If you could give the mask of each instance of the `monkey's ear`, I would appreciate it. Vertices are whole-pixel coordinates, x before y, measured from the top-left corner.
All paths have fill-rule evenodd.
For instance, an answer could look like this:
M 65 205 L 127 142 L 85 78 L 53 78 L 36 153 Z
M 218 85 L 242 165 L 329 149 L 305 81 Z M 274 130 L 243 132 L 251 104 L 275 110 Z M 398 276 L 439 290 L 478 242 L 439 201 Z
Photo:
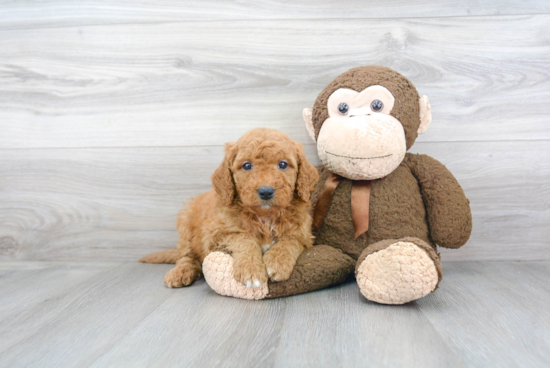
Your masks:
M 420 110 L 420 124 L 418 130 L 418 134 L 422 134 L 426 132 L 432 120 L 431 107 L 429 103 L 428 97 L 424 95 L 420 98 L 419 103 L 420 107 L 419 112 Z
M 306 128 L 310 137 L 311 137 L 314 142 L 316 142 L 315 133 L 315 131 L 312 120 L 312 110 L 306 107 L 303 111 L 303 117 L 305 122 Z
M 232 174 L 231 167 L 236 156 L 237 147 L 237 143 L 225 143 L 225 156 L 221 164 L 211 176 L 211 181 L 216 192 L 219 196 L 223 205 L 228 206 L 232 204 L 234 199 L 236 190 Z

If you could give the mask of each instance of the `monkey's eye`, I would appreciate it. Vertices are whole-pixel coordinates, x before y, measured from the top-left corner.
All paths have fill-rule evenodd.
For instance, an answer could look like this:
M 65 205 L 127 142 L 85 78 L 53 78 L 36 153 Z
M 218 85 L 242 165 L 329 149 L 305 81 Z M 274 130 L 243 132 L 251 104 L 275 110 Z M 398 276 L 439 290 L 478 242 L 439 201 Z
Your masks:
M 248 171 L 252 169 L 252 164 L 249 162 L 245 162 L 242 167 L 243 170 Z
M 379 100 L 373 100 L 371 104 L 371 110 L 374 112 L 379 112 L 383 110 L 384 104 Z
M 283 170 L 284 170 L 288 167 L 288 163 L 284 161 L 280 161 L 278 164 L 278 167 Z
M 338 107 L 339 113 L 342 115 L 347 115 L 349 108 L 349 106 L 345 103 L 340 103 Z

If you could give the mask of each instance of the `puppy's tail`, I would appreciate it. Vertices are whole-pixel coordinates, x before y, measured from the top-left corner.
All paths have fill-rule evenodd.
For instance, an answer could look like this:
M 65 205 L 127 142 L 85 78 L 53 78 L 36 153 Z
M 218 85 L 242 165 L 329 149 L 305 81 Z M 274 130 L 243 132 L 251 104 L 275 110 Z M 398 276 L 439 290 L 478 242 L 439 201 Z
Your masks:
M 149 255 L 142 258 L 139 262 L 144 263 L 153 263 L 158 264 L 162 263 L 175 264 L 177 260 L 181 259 L 181 252 L 177 249 L 171 249 L 163 251 L 154 253 Z

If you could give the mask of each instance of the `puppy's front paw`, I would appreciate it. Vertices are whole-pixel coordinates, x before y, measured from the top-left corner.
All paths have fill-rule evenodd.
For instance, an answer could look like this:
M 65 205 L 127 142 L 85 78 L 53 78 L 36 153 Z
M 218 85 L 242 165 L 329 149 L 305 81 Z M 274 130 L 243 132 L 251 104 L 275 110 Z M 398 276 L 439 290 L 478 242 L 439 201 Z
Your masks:
M 237 261 L 236 259 L 234 267 L 234 276 L 235 280 L 243 284 L 248 288 L 252 287 L 257 288 L 267 283 L 267 276 L 266 272 L 265 267 L 261 262 L 248 260 L 244 261 Z
M 234 277 L 234 260 L 232 256 L 218 251 L 210 253 L 204 260 L 202 267 L 206 281 L 211 288 L 218 294 L 233 297 L 254 300 L 264 299 L 269 292 L 267 283 L 257 288 L 247 288 L 241 283 L 236 281 Z
M 272 252 L 274 251 L 265 253 L 263 258 L 266 268 L 267 273 L 271 281 L 278 282 L 288 280 L 293 270 L 296 260 L 291 257 L 291 255 L 286 252 Z

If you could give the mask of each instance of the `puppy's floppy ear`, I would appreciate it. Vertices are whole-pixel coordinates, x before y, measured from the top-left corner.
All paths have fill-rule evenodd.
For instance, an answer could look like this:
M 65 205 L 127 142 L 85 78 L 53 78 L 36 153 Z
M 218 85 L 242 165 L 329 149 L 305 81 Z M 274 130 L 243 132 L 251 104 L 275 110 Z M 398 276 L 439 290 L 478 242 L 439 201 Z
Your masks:
M 305 201 L 308 201 L 312 192 L 314 191 L 315 185 L 317 183 L 319 176 L 317 169 L 311 164 L 310 164 L 305 155 L 304 149 L 302 144 L 298 142 L 294 142 L 297 150 L 298 172 L 296 184 L 296 191 L 300 198 Z
M 223 205 L 228 206 L 232 204 L 235 196 L 235 185 L 233 179 L 231 168 L 237 152 L 237 143 L 225 143 L 225 156 L 221 164 L 212 175 L 211 178 L 212 183 L 215 190 L 220 197 Z

